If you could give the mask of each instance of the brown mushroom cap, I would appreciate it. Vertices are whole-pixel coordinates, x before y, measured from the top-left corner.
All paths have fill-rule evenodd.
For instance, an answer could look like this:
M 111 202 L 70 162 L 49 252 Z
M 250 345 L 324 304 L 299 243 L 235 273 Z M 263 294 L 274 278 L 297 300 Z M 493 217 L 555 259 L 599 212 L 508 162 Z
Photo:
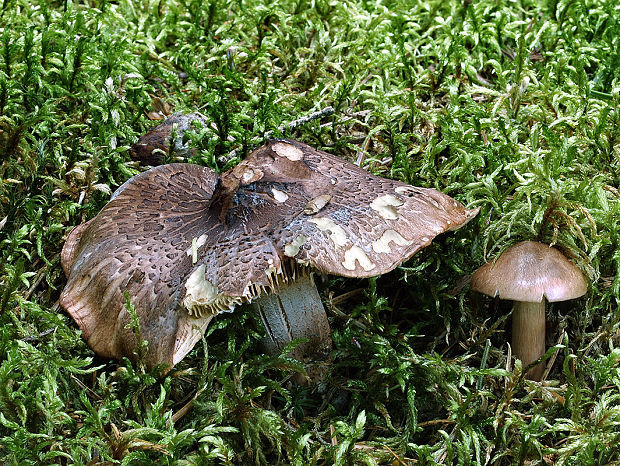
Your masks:
M 472 289 L 494 297 L 498 296 L 502 299 L 527 302 L 540 302 L 545 298 L 551 302 L 570 300 L 581 296 L 587 292 L 587 283 L 581 271 L 557 249 L 541 243 L 529 241 L 524 241 L 506 249 L 495 262 L 489 262 L 478 269 L 472 276 L 471 285 Z
M 213 315 L 193 317 L 180 308 L 179 302 L 184 284 L 193 267 L 191 253 L 192 239 L 204 233 L 208 206 L 217 178 L 211 170 L 191 164 L 170 164 L 135 176 L 116 191 L 112 199 L 97 216 L 72 231 L 63 248 L 61 259 L 68 281 L 59 301 L 78 324 L 90 346 L 101 356 L 120 358 L 124 356 L 132 357 L 136 349 L 135 337 L 129 326 L 130 318 L 125 309 L 124 292 L 128 292 L 140 318 L 142 337 L 150 342 L 146 361 L 149 366 L 165 363 L 173 365 L 194 346 Z
M 183 136 L 186 131 L 191 128 L 194 121 L 198 121 L 204 126 L 207 122 L 206 118 L 199 113 L 184 114 L 180 113 L 176 113 L 167 118 L 166 120 L 150 129 L 147 133 L 140 137 L 137 142 L 130 147 L 129 152 L 131 158 L 138 161 L 144 165 L 156 166 L 164 163 L 165 156 L 169 154 L 172 132 L 176 129 L 176 137 L 173 142 L 173 153 L 179 157 L 190 157 L 195 153 L 195 149 L 191 149 L 188 143 L 183 143 Z
M 232 310 L 237 304 L 250 300 L 292 278 L 301 266 L 310 265 L 322 272 L 346 276 L 367 277 L 388 272 L 429 244 L 437 234 L 461 227 L 477 214 L 441 192 L 376 177 L 348 162 L 295 141 L 275 140 L 257 149 L 238 165 L 218 178 L 210 169 L 188 164 L 173 164 L 156 167 L 131 179 L 117 190 L 111 200 L 94 219 L 74 230 L 68 239 L 62 254 L 63 267 L 69 278 L 61 297 L 61 304 L 75 319 L 92 348 L 99 354 L 112 357 L 133 356 L 136 338 L 128 327 L 129 317 L 125 309 L 123 294 L 127 291 L 140 318 L 143 338 L 150 342 L 145 362 L 150 366 L 166 363 L 172 366 L 189 352 L 215 313 Z

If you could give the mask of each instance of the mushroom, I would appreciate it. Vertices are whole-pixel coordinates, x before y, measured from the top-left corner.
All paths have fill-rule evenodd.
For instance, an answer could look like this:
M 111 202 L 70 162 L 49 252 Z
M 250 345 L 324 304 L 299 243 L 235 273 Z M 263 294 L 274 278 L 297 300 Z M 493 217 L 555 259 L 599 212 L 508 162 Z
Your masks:
M 124 292 L 128 292 L 140 320 L 142 337 L 149 342 L 144 362 L 149 368 L 163 363 L 172 368 L 191 350 L 212 318 L 221 312 L 231 311 L 239 304 L 255 300 L 276 348 L 297 337 L 310 337 L 311 341 L 301 352 L 310 353 L 330 348 L 328 321 L 311 277 L 310 270 L 352 277 L 370 277 L 390 271 L 431 242 L 437 234 L 461 227 L 477 214 L 478 210 L 466 210 L 462 204 L 434 189 L 420 188 L 375 176 L 350 163 L 296 141 L 273 140 L 253 151 L 244 161 L 219 177 L 208 168 L 187 164 L 160 165 L 134 177 L 120 187 L 97 216 L 71 232 L 62 251 L 62 263 L 69 279 L 59 302 L 77 322 L 90 346 L 100 355 L 117 358 L 135 357 L 136 343 L 125 307 Z
M 178 157 L 185 158 L 191 157 L 195 153 L 196 149 L 190 148 L 188 143 L 183 141 L 184 135 L 186 131 L 192 128 L 193 122 L 198 121 L 205 127 L 207 119 L 199 113 L 181 114 L 183 113 L 175 113 L 158 125 L 152 128 L 145 134 L 139 138 L 137 142 L 130 147 L 129 152 L 131 158 L 138 161 L 144 165 L 156 166 L 164 163 L 166 157 L 170 155 L 170 146 L 173 145 L 173 154 Z M 174 141 L 170 140 L 174 133 Z
M 505 250 L 494 262 L 486 263 L 473 274 L 471 281 L 471 289 L 490 296 L 514 301 L 512 320 L 512 345 L 514 354 L 522 361 L 524 368 L 545 354 L 545 297 L 550 303 L 574 299 L 583 295 L 587 290 L 587 284 L 582 272 L 557 249 L 538 242 L 524 241 Z M 532 380 L 540 380 L 545 367 L 540 364 L 527 371 L 526 377 Z

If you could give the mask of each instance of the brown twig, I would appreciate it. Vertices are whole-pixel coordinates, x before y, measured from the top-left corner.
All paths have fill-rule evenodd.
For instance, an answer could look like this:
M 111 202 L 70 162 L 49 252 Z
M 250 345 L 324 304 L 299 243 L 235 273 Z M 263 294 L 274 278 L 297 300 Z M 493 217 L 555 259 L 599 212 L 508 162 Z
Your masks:
M 388 450 L 395 458 L 398 463 L 404 466 L 407 466 L 407 464 L 401 460 L 401 459 L 391 448 L 386 445 L 384 445 L 384 448 Z
M 95 392 L 89 387 L 86 385 L 73 374 L 70 374 L 71 379 L 81 387 L 82 389 L 87 391 L 90 395 L 90 396 L 99 401 L 103 398 Z
M 546 380 L 547 376 L 548 376 L 554 364 L 557 357 L 559 351 L 557 350 L 556 350 L 551 357 L 543 374 L 541 380 L 542 381 Z M 564 339 L 565 333 L 565 331 L 563 330 L 556 344 L 557 345 L 561 344 Z
M 364 290 L 360 288 L 356 289 L 352 290 L 339 295 L 330 299 L 330 304 L 333 305 L 337 305 L 343 302 L 347 301 L 354 296 L 358 295 L 359 294 Z
M 36 278 L 33 283 L 27 291 L 23 296 L 24 300 L 29 300 L 33 293 L 43 280 L 47 271 L 47 265 L 44 265 L 39 271 Z
M 182 417 L 189 412 L 193 405 L 196 399 L 200 396 L 204 389 L 204 388 L 197 391 L 195 395 L 176 412 L 172 415 L 171 420 L 173 424 L 175 423 Z
M 448 419 L 437 419 L 439 420 L 435 420 L 425 421 L 417 424 L 418 427 L 425 427 L 433 425 L 442 424 L 454 424 L 455 422 L 454 420 Z

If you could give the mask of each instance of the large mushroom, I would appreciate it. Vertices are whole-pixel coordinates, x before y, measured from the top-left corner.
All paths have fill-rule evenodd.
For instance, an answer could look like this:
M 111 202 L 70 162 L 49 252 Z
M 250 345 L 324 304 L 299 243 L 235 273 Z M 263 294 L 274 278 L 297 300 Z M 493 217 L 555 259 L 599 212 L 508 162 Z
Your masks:
M 94 352 L 107 357 L 134 357 L 136 343 L 123 297 L 127 291 L 140 318 L 142 338 L 149 342 L 144 362 L 150 367 L 161 364 L 174 366 L 192 349 L 213 316 L 260 297 L 259 308 L 274 339 L 315 338 L 305 349 L 315 351 L 329 341 L 329 329 L 324 310 L 308 272 L 312 270 L 351 277 L 369 277 L 388 272 L 426 246 L 438 233 L 459 228 L 477 214 L 441 192 L 376 177 L 348 162 L 295 141 L 274 140 L 255 150 L 241 163 L 219 177 L 210 169 L 190 164 L 161 165 L 138 175 L 123 184 L 97 216 L 72 231 L 62 251 L 62 265 L 69 279 L 59 301 L 78 324 Z
M 473 274 L 471 282 L 472 289 L 493 297 L 514 301 L 512 320 L 512 348 L 515 356 L 522 360 L 524 368 L 545 354 L 545 297 L 550 303 L 574 299 L 583 295 L 587 290 L 587 283 L 581 271 L 557 249 L 538 242 L 524 241 L 507 249 L 493 262 L 486 263 Z M 545 367 L 540 363 L 528 371 L 526 375 L 529 379 L 540 380 Z

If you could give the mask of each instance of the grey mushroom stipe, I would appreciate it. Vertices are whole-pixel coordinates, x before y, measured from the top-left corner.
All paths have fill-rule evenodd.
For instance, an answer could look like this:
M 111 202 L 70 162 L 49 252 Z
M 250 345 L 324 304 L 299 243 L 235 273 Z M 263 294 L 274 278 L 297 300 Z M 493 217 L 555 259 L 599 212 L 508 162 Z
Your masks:
M 287 286 L 279 287 L 276 292 L 263 294 L 252 301 L 252 306 L 261 319 L 267 334 L 263 341 L 263 345 L 269 354 L 276 354 L 281 352 L 287 344 L 296 338 L 303 338 L 308 339 L 307 343 L 297 346 L 291 355 L 300 360 L 312 360 L 321 362 L 327 357 L 331 349 L 330 329 L 326 314 L 319 294 L 313 280 L 312 274 L 302 273 L 299 277 L 294 277 Z
M 551 302 L 563 301 L 578 298 L 587 292 L 587 283 L 581 271 L 557 249 L 538 242 L 524 241 L 505 250 L 495 261 L 483 265 L 472 276 L 471 289 L 493 297 L 514 301 L 512 320 L 512 348 L 515 356 L 522 360 L 524 368 L 545 354 L 545 299 Z M 525 374 L 529 379 L 540 380 L 545 367 L 540 363 Z
M 274 339 L 312 337 L 312 330 L 296 322 L 308 322 L 302 315 L 311 315 L 320 341 L 329 340 L 329 328 L 322 304 L 298 305 L 295 295 L 317 295 L 312 280 L 302 281 L 301 289 L 286 290 L 296 276 L 307 276 L 309 270 L 350 277 L 369 277 L 388 272 L 429 244 L 437 234 L 461 227 L 477 214 L 478 210 L 466 210 L 462 204 L 436 190 L 411 186 L 400 182 L 379 178 L 348 162 L 295 141 L 274 140 L 255 150 L 240 164 L 218 177 L 212 170 L 193 164 L 161 165 L 136 176 L 121 186 L 97 216 L 72 231 L 62 251 L 62 265 L 69 279 L 59 301 L 80 326 L 84 337 L 96 353 L 111 358 L 134 357 L 136 344 L 124 303 L 124 291 L 128 292 L 140 318 L 142 338 L 149 342 L 145 363 L 150 367 L 161 364 L 176 365 L 193 347 L 213 317 L 221 312 L 232 311 L 237 305 L 271 293 L 271 305 L 258 301 Z M 273 316 L 289 302 L 285 315 Z

